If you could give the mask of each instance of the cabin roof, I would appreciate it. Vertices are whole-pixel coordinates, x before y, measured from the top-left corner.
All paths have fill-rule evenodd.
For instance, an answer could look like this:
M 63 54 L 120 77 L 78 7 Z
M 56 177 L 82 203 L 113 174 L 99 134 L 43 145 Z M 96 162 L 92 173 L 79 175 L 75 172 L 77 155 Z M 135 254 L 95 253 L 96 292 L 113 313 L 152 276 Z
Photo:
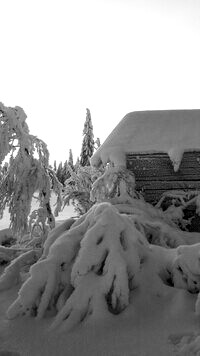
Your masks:
M 138 111 L 127 114 L 115 128 L 105 141 L 95 153 L 91 159 L 91 163 L 93 166 L 97 166 L 111 162 L 115 165 L 126 166 L 126 153 L 156 153 L 160 152 L 168 154 L 174 166 L 174 170 L 177 171 L 179 167 L 184 151 L 196 151 L 200 150 L 200 110 L 164 110 L 162 111 Z

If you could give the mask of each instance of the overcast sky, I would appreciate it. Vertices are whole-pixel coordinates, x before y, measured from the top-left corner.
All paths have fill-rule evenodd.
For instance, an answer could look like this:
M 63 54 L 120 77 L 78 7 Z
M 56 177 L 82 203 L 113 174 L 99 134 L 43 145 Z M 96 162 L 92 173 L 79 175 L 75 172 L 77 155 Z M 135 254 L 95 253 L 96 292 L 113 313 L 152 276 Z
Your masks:
M 7 106 L 22 106 L 28 116 L 27 122 L 32 133 L 43 139 L 48 145 L 51 160 L 64 161 L 68 158 L 69 147 L 73 149 L 74 159 L 79 155 L 82 141 L 82 132 L 86 114 L 86 108 L 90 108 L 94 129 L 94 135 L 103 141 L 126 113 L 136 110 L 200 108 L 200 0 L 195 0 L 58 0 L 0 0 L 1 22 L 0 38 L 1 42 L 0 71 L 0 100 Z

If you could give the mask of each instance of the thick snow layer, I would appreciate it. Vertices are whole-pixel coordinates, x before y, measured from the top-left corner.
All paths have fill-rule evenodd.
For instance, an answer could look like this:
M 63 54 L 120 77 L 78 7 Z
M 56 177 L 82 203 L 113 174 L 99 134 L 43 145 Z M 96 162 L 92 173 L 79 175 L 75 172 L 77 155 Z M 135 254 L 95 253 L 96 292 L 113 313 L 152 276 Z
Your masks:
M 152 274 L 152 268 L 147 263 L 142 277 L 147 282 L 142 286 L 142 290 L 136 289 L 133 294 L 134 302 L 128 309 L 118 316 L 108 313 L 102 321 L 91 320 L 83 326 L 75 329 L 68 333 L 57 330 L 49 330 L 53 317 L 46 318 L 41 320 L 35 320 L 30 317 L 16 319 L 11 321 L 6 319 L 6 311 L 11 302 L 16 298 L 17 292 L 16 286 L 10 290 L 0 293 L 0 354 L 6 351 L 12 351 L 11 356 L 17 355 L 24 356 L 66 356 L 64 355 L 73 356 L 79 355 L 86 356 L 140 356 L 165 356 L 190 355 L 190 353 L 180 354 L 176 353 L 181 349 L 190 350 L 192 347 L 191 342 L 195 343 L 195 336 L 199 329 L 199 322 L 198 318 L 194 313 L 194 307 L 196 296 L 191 294 L 184 290 L 167 287 L 168 294 L 164 296 L 152 294 L 149 276 Z M 196 341 L 197 349 L 199 353 L 200 347 Z M 191 353 L 191 355 L 198 355 L 198 353 Z
M 200 110 L 167 110 L 165 111 L 148 111 L 134 112 L 127 114 L 111 133 L 102 145 L 93 156 L 91 160 L 92 165 L 98 166 L 102 163 L 112 162 L 117 166 L 126 166 L 125 157 L 125 153 L 136 153 L 159 152 L 168 153 L 176 171 L 178 170 L 184 151 L 200 150 Z
M 196 296 L 200 289 L 200 243 L 188 246 L 180 246 L 179 238 L 185 239 L 185 232 L 178 232 L 174 225 L 168 225 L 161 213 L 143 200 L 132 199 L 129 203 L 122 204 L 123 195 L 115 199 L 115 206 L 107 202 L 94 205 L 89 212 L 76 221 L 66 233 L 64 223 L 58 227 L 50 237 L 44 253 L 45 259 L 41 259 L 31 267 L 30 274 L 18 292 L 16 286 L 0 293 L 0 355 L 23 356 L 52 356 L 56 355 L 111 356 L 158 356 L 179 356 L 200 355 L 200 332 L 199 327 L 200 295 Z M 164 240 L 166 233 L 178 243 L 178 247 L 169 249 L 161 246 L 151 245 L 146 241 L 144 225 L 159 228 Z M 11 319 L 19 313 L 24 317 L 9 321 L 6 317 L 6 309 L 11 305 L 7 314 Z M 52 303 L 56 305 L 57 310 L 51 309 Z M 122 312 L 116 315 L 109 311 L 118 311 Z M 45 318 L 39 320 L 45 313 Z

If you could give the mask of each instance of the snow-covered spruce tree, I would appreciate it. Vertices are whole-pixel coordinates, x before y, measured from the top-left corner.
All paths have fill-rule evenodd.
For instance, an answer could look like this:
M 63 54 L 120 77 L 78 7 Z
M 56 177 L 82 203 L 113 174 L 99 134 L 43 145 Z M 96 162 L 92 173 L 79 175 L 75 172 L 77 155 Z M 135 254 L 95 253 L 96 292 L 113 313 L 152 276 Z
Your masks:
M 71 170 L 74 171 L 73 156 L 72 149 L 70 149 L 69 152 L 69 156 L 68 161 L 66 160 L 63 167 L 62 174 L 62 182 L 64 186 L 66 181 L 66 180 L 70 178 L 71 174 L 70 173 Z
M 94 138 L 92 121 L 90 111 L 89 109 L 86 109 L 86 119 L 84 124 L 83 135 L 83 139 L 81 152 L 80 157 L 80 165 L 83 166 L 89 166 L 90 164 L 90 158 L 93 154 L 94 150 Z
M 66 179 L 70 177 L 69 168 L 68 162 L 67 159 L 64 163 L 61 176 L 61 182 L 63 185 L 64 187 Z
M 64 186 L 65 184 L 66 178 L 67 180 L 70 176 L 69 169 L 69 165 L 67 159 L 64 163 L 64 165 L 61 161 L 59 164 L 56 172 L 56 175 L 60 183 Z
M 72 169 L 74 168 L 73 157 L 72 148 L 71 150 L 70 148 L 69 153 L 68 166 L 69 164 Z
M 20 236 L 28 231 L 28 217 L 30 212 L 33 195 L 36 191 L 39 193 L 38 197 L 41 207 L 44 209 L 48 223 L 52 229 L 55 225 L 55 220 L 51 208 L 50 203 L 51 187 L 56 192 L 59 205 L 61 197 L 60 192 L 60 187 L 53 171 L 49 167 L 49 155 L 46 144 L 41 140 L 35 136 L 31 135 L 26 120 L 27 117 L 22 108 L 18 107 L 13 108 L 4 106 L 1 102 L 0 107 L 0 164 L 5 158 L 9 159 L 7 171 L 1 180 L 0 191 L 0 217 L 2 218 L 5 207 L 9 206 L 10 217 L 11 221 L 11 227 L 16 235 Z
M 9 319 L 21 314 L 37 315 L 40 319 L 51 307 L 57 314 L 54 322 L 54 326 L 64 323 L 67 330 L 91 315 L 98 317 L 104 315 L 107 310 L 115 314 L 119 313 L 129 305 L 129 293 L 137 284 L 141 261 L 144 257 L 147 243 L 144 237 L 129 220 L 128 216 L 121 216 L 115 208 L 108 203 L 102 203 L 94 207 L 83 217 L 73 224 L 70 230 L 54 242 L 49 251 L 47 258 L 32 266 L 30 272 L 30 277 L 24 284 L 19 292 L 19 296 L 9 309 L 8 313 Z
M 77 172 L 79 167 L 80 167 L 80 160 L 78 156 L 76 162 L 74 166 L 74 171 Z
M 53 327 L 62 326 L 66 332 L 77 324 L 92 318 L 96 319 L 104 317 L 110 313 L 115 314 L 121 313 L 130 303 L 134 303 L 134 290 L 139 287 L 140 293 L 147 293 L 151 299 L 152 295 L 165 296 L 173 292 L 171 287 L 186 289 L 193 293 L 198 293 L 200 289 L 200 268 L 199 264 L 200 244 L 189 246 L 180 246 L 174 249 L 168 249 L 158 246 L 149 244 L 140 223 L 137 219 L 140 213 L 120 213 L 117 205 L 112 205 L 108 203 L 100 203 L 92 207 L 87 213 L 74 223 L 68 231 L 56 239 L 52 239 L 53 243 L 49 247 L 48 253 L 30 268 L 30 276 L 21 287 L 18 297 L 8 310 L 8 317 L 12 319 L 19 315 L 31 315 L 40 318 L 46 315 L 50 310 L 55 316 Z M 200 310 L 198 297 L 196 304 L 196 313 Z M 6 284 L 6 278 L 1 282 Z
M 62 173 L 63 175 L 63 166 L 62 162 L 60 162 L 57 168 L 56 172 L 56 176 L 59 182 L 63 184 Z

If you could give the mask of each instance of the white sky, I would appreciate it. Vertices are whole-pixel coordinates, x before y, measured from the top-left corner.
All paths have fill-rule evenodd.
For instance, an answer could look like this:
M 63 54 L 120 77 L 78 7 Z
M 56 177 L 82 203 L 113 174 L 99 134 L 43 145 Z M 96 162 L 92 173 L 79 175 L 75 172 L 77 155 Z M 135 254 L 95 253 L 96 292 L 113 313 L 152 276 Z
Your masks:
M 86 108 L 90 108 L 94 129 L 94 135 L 103 141 L 126 113 L 136 110 L 200 108 L 200 0 L 64 0 L 0 0 L 0 39 L 1 43 L 0 68 L 0 100 L 7 106 L 22 106 L 28 116 L 27 122 L 31 132 L 44 140 L 48 144 L 51 164 L 55 158 L 59 162 L 68 159 L 69 148 L 73 148 L 74 160 L 80 154 L 82 139 L 82 132 L 86 114 Z

